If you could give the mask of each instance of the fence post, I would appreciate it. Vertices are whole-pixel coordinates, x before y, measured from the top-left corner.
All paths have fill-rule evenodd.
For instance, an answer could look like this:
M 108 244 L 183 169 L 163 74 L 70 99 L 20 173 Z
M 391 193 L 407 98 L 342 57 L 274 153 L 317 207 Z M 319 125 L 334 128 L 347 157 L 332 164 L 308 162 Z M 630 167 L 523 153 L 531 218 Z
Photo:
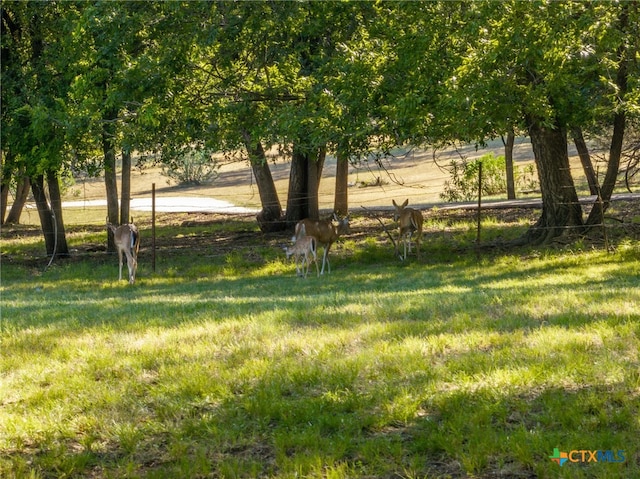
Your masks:
M 152 183 L 152 270 L 155 274 L 156 270 L 156 233 L 155 228 L 156 224 L 155 219 L 155 214 L 156 210 L 155 205 L 155 183 Z
M 597 187 L 597 194 L 598 192 L 597 200 L 599 205 L 602 224 L 602 228 L 605 246 L 605 250 L 609 253 L 609 246 L 607 230 L 606 228 L 604 214 L 604 209 L 603 200 L 601 195 L 601 191 L 599 185 Z
M 479 161 L 478 185 L 478 199 L 477 222 L 477 237 L 476 242 L 479 246 L 481 238 L 481 210 L 482 188 L 482 161 Z

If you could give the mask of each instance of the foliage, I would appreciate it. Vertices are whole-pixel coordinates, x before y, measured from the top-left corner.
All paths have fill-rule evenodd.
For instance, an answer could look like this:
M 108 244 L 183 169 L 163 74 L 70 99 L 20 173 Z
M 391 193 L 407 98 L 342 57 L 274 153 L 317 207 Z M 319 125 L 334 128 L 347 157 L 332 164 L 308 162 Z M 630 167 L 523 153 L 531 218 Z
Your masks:
M 459 160 L 452 160 L 450 167 L 451 180 L 445 182 L 443 191 L 440 195 L 443 200 L 449 202 L 470 201 L 478 198 L 479 169 L 482 164 L 482 196 L 493 196 L 506 193 L 507 187 L 505 168 L 505 156 L 495 157 L 492 152 L 479 158 L 471 160 L 465 159 Z M 516 186 L 527 190 L 535 188 L 535 180 L 531 170 L 532 166 L 528 165 L 523 168 L 516 165 L 514 171 Z
M 51 170 L 56 172 L 68 158 L 69 148 L 65 141 L 65 127 L 66 123 L 64 99 L 68 91 L 68 73 L 58 41 L 59 32 L 64 32 L 77 16 L 75 7 L 48 3 L 44 4 L 8 1 L 2 3 L 2 115 L 1 142 L 3 151 L 9 151 L 16 170 L 31 176 Z
M 247 137 L 268 147 L 277 144 L 290 151 L 292 145 L 312 152 L 326 145 L 329 151 L 357 161 L 372 150 L 387 151 L 396 144 L 443 144 L 453 140 L 483 140 L 514 128 L 525 132 L 533 119 L 542 126 L 579 127 L 586 132 L 604 129 L 615 112 L 625 111 L 628 116 L 638 118 L 640 93 L 638 46 L 640 12 L 636 2 L 395 2 L 22 2 L 8 0 L 2 3 L 2 149 L 11 149 L 12 171 L 40 172 L 50 168 L 101 171 L 106 150 L 153 152 L 199 144 L 216 151 L 236 151 L 245 147 Z M 622 69 L 628 74 L 624 92 L 614 78 Z
M 462 61 L 447 80 L 449 94 L 446 98 L 458 118 L 457 125 L 465 128 L 461 136 L 482 139 L 505 130 L 516 124 L 524 129 L 528 127 L 527 118 L 538 118 L 543 124 L 580 125 L 586 132 L 599 122 L 610 121 L 610 112 L 618 106 L 614 94 L 618 90 L 612 80 L 621 61 L 617 56 L 622 45 L 635 45 L 637 36 L 631 28 L 626 29 L 619 21 L 624 14 L 639 15 L 637 7 L 626 4 L 567 2 L 540 3 L 511 1 L 500 3 L 490 2 L 474 2 L 463 14 L 468 20 L 461 31 L 452 36 L 462 36 L 468 49 L 461 56 Z M 637 79 L 639 66 L 635 60 L 628 63 L 630 76 Z M 631 112 L 636 108 L 631 100 L 626 106 Z
M 167 165 L 163 167 L 163 174 L 183 185 L 204 185 L 213 183 L 218 176 L 218 170 L 220 166 L 210 150 L 204 149 L 189 149 L 178 153 Z

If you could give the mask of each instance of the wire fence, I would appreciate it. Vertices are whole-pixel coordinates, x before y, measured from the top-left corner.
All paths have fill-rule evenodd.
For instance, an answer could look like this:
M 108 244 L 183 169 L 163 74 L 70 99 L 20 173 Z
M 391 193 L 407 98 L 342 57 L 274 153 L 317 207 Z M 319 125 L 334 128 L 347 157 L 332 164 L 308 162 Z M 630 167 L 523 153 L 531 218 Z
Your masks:
M 389 175 L 389 169 L 381 166 L 377 170 L 371 169 L 367 170 L 369 178 L 379 179 L 372 182 L 365 178 L 361 183 L 351 183 L 349 191 L 349 202 L 352 206 L 351 211 L 371 209 L 383 212 L 394 210 L 389 196 L 398 194 L 396 200 L 408 199 L 411 207 L 425 211 L 436 209 L 476 209 L 476 245 L 482 244 L 482 215 L 485 210 L 498 208 L 542 208 L 542 198 L 529 196 L 526 201 L 487 201 L 482 192 L 482 166 L 477 177 L 478 188 L 477 201 L 458 204 L 444 204 L 440 202 L 424 200 L 436 198 L 442 190 L 442 185 L 452 177 L 443 169 L 440 175 L 432 175 L 425 181 L 413 181 L 395 174 Z M 184 191 L 178 196 L 174 190 L 156 195 L 155 182 L 151 194 L 139 195 L 132 198 L 131 205 L 132 211 L 152 212 L 152 251 L 154 255 L 153 263 L 155 268 L 155 213 L 173 214 L 187 212 L 253 216 L 260 210 L 257 187 L 252 181 L 248 188 L 238 188 L 233 193 L 215 192 L 215 200 L 211 195 L 210 191 L 202 192 L 192 190 Z M 572 207 L 579 205 L 585 211 L 590 207 L 601 208 L 601 215 L 604 219 L 604 207 L 602 199 L 599 195 L 591 195 L 571 202 L 561 203 L 557 205 Z M 592 229 L 601 229 L 606 248 L 609 249 L 609 231 L 622 230 L 628 232 L 631 226 L 622 222 L 611 222 L 604 221 L 596 225 L 588 225 Z M 105 200 L 97 196 L 91 197 L 86 196 L 81 200 L 63 203 L 64 208 L 81 208 L 92 209 L 106 204 Z M 331 210 L 335 194 L 324 189 L 318 193 L 319 204 L 326 210 Z M 575 229 L 577 226 L 538 226 L 533 224 L 529 227 L 533 230 L 544 230 Z M 627 194 L 622 199 L 640 201 L 640 195 Z M 258 205 L 254 207 L 239 207 L 235 205 L 251 203 L 248 198 Z M 329 183 L 333 178 L 330 173 L 324 175 L 322 181 Z M 27 216 L 34 210 L 34 206 L 29 206 L 26 210 Z M 308 201 L 310 197 L 297 197 L 297 201 Z M 95 225 L 102 224 L 104 220 L 96 218 Z M 357 195 L 362 191 L 366 193 L 366 198 Z M 378 180 L 387 174 L 385 181 Z M 370 193 L 377 190 L 380 195 Z M 280 200 L 286 203 L 286 196 Z M 572 184 L 567 188 L 575 188 Z

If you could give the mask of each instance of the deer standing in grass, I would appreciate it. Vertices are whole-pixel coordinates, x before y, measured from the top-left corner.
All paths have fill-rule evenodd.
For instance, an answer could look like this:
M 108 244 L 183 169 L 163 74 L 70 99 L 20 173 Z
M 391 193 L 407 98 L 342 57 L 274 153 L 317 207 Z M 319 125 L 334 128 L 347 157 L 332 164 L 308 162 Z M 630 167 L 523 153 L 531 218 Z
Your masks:
M 406 207 L 409 201 L 407 198 L 402 205 L 398 205 L 393 199 L 392 202 L 395 208 L 394 221 L 399 222 L 400 235 L 398 244 L 396 246 L 396 252 L 399 256 L 401 260 L 406 260 L 407 254 L 407 245 L 410 254 L 411 252 L 411 238 L 414 232 L 417 232 L 416 241 L 417 256 L 420 258 L 420 242 L 422 233 L 423 217 L 421 212 L 415 209 Z M 401 240 L 404 245 L 404 256 L 399 255 L 399 245 Z
M 133 222 L 116 227 L 112 223 L 107 223 L 107 227 L 113 234 L 116 247 L 118 252 L 119 262 L 119 280 L 122 280 L 123 258 L 123 253 L 126 257 L 129 275 L 129 283 L 134 284 L 137 267 L 137 258 L 140 241 L 140 236 L 137 226 Z
M 349 233 L 350 229 L 348 216 L 340 220 L 334 213 L 333 219 L 323 220 L 319 220 L 303 219 L 296 224 L 294 237 L 291 239 L 295 243 L 305 236 L 310 236 L 315 238 L 318 244 L 322 245 L 324 250 L 320 275 L 324 274 L 325 262 L 328 268 L 328 273 L 330 273 L 330 264 L 328 258 L 329 251 L 333 243 L 338 239 L 340 235 Z
M 316 239 L 312 236 L 304 236 L 300 238 L 291 246 L 285 248 L 287 260 L 293 255 L 294 257 L 297 275 L 307 277 L 311 260 L 315 263 L 317 275 L 319 277 L 319 271 L 317 259 L 317 244 Z M 300 269 L 298 266 L 298 262 L 299 258 L 303 260 Z M 302 225 L 302 232 L 304 235 L 304 225 Z

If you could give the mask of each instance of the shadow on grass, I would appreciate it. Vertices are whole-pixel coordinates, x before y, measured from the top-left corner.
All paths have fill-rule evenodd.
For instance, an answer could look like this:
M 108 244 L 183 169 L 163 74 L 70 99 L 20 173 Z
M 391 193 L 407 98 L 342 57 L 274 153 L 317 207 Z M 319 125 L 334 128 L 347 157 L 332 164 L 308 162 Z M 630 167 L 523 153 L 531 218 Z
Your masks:
M 295 475 L 335 477 L 634 477 L 640 474 L 637 439 L 640 435 L 638 388 L 640 384 L 637 345 L 640 321 L 637 261 L 632 253 L 590 255 L 590 272 L 583 272 L 584 261 L 577 255 L 538 255 L 527 262 L 520 257 L 497 255 L 480 259 L 467 255 L 436 263 L 429 257 L 404 263 L 370 264 L 383 254 L 372 246 L 369 252 L 339 256 L 329 277 L 300 279 L 292 275 L 219 275 L 226 267 L 241 272 L 253 264 L 236 257 L 203 267 L 209 259 L 191 258 L 191 265 L 177 263 L 177 274 L 140 276 L 135 286 L 112 282 L 114 266 L 89 263 L 27 280 L 14 273 L 10 287 L 3 284 L 2 351 L 18 371 L 24 359 L 62 365 L 62 374 L 86 376 L 88 388 L 122 391 L 116 402 L 107 404 L 63 396 L 44 372 L 33 393 L 2 400 L 0 405 L 18 415 L 22 408 L 37 416 L 45 406 L 31 407 L 40 396 L 74 404 L 70 413 L 58 413 L 65 425 L 20 439 L 5 434 L 0 472 L 41 471 L 41 476 L 182 477 L 291 477 Z M 624 463 L 572 463 L 559 466 L 549 459 L 555 449 L 624 451 Z M 92 357 L 91 340 L 107 342 L 107 357 Z M 87 423 L 76 422 L 79 415 L 88 415 Z M 181 268 L 197 271 L 181 277 Z M 16 371 L 2 371 L 8 380 Z M 77 272 L 88 278 L 79 283 Z
M 289 363 L 274 363 L 267 373 L 221 401 L 212 399 L 207 390 L 195 392 L 190 384 L 150 398 L 131 401 L 130 407 L 143 403 L 155 418 L 156 424 L 139 423 L 130 430 L 121 430 L 105 445 L 99 436 L 81 445 L 65 438 L 53 438 L 12 450 L 1 460 L 19 470 L 20 464 L 42 471 L 45 477 L 66 472 L 71 476 L 93 474 L 121 477 L 198 477 L 207 475 L 245 477 L 289 477 L 295 473 L 310 477 L 336 471 L 335 477 L 517 477 L 618 478 L 637 477 L 640 467 L 637 439 L 640 431 L 637 420 L 638 404 L 628 400 L 629 386 L 618 382 L 603 386 L 524 388 L 514 392 L 489 387 L 465 390 L 434 391 L 434 375 L 408 376 L 397 382 L 369 380 L 360 374 L 345 373 L 343 363 L 325 364 L 316 372 L 297 370 Z M 557 447 L 560 451 L 611 450 L 622 463 L 571 462 L 561 467 L 550 459 Z

